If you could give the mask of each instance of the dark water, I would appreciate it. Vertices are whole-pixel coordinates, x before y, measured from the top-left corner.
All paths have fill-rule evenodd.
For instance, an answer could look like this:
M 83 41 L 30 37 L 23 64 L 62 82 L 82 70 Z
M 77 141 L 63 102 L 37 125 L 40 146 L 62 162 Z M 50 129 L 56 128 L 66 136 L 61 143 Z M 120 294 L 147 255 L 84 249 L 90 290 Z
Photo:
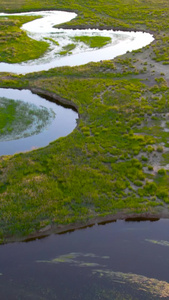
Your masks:
M 28 242 L 9 244 L 0 246 L 0 271 L 2 274 L 0 277 L 0 299 L 55 299 L 66 300 L 81 299 L 85 300 L 112 299 L 169 299 L 169 220 L 161 220 L 154 222 L 130 222 L 120 221 L 103 225 L 96 225 L 91 228 L 82 229 L 69 233 L 58 235 L 52 235 L 43 239 Z
M 39 107 L 42 106 L 53 110 L 55 114 L 55 117 L 51 124 L 44 129 L 41 133 L 24 138 L 8 141 L 4 141 L 0 142 L 0 155 L 9 155 L 30 150 L 41 147 L 47 146 L 51 142 L 61 137 L 66 136 L 71 133 L 76 126 L 77 125 L 78 113 L 69 107 L 63 106 L 55 103 L 43 98 L 38 95 L 32 93 L 31 91 L 27 90 L 8 89 L 0 88 L 0 97 L 3 97 L 15 100 L 20 100 L 25 102 L 32 103 Z

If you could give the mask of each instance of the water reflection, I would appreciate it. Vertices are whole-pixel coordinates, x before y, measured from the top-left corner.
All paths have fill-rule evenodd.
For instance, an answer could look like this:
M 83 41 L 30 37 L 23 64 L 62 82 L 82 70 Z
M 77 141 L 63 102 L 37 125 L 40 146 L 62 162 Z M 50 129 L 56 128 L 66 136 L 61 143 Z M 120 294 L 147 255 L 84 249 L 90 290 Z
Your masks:
M 0 141 L 0 155 L 11 155 L 15 153 L 22 152 L 35 149 L 41 147 L 47 146 L 52 141 L 62 137 L 66 136 L 71 133 L 76 126 L 78 117 L 78 113 L 70 108 L 68 108 L 47 100 L 43 98 L 38 95 L 32 93 L 31 91 L 27 90 L 8 89 L 0 88 L 0 97 L 3 97 L 15 100 L 21 100 L 21 101 L 35 104 L 38 108 L 42 106 L 53 110 L 55 114 L 55 118 L 52 121 L 50 125 L 41 132 L 39 134 L 33 135 L 29 137 L 8 141 Z

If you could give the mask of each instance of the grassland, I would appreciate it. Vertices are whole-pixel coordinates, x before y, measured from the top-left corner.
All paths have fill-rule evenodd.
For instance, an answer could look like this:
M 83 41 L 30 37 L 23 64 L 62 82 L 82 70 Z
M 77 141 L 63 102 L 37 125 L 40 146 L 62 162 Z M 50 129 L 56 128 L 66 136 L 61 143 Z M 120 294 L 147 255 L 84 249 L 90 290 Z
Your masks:
M 167 1 L 160 0 L 140 1 L 100 1 L 58 1 L 56 5 L 54 1 L 20 1 L 15 4 L 11 1 L 1 1 L 0 9 L 10 11 L 16 10 L 55 9 L 70 9 L 79 13 L 77 19 L 71 21 L 69 26 L 76 27 L 92 27 L 130 29 L 139 29 L 153 32 L 156 39 L 152 44 L 141 50 L 129 53 L 114 60 L 97 63 L 91 63 L 85 66 L 56 68 L 46 72 L 35 73 L 22 76 L 7 74 L 1 74 L 0 81 L 0 87 L 38 88 L 47 92 L 51 92 L 76 104 L 79 110 L 80 118 L 77 128 L 68 136 L 51 143 L 48 147 L 28 153 L 1 157 L 0 162 L 0 218 L 1 242 L 14 238 L 21 237 L 36 233 L 47 226 L 51 228 L 60 228 L 70 224 L 85 223 L 91 220 L 122 212 L 126 214 L 135 213 L 140 214 L 169 215 L 168 207 L 169 203 L 168 183 L 169 179 L 168 167 L 169 161 L 169 135 L 168 131 L 169 121 L 169 73 L 168 69 L 169 55 L 168 41 L 169 5 Z
M 11 16 L 7 19 L 4 17 L 0 17 L 0 61 L 6 62 L 9 63 L 14 63 L 23 62 L 23 61 L 35 59 L 41 56 L 47 50 L 49 46 L 47 42 L 42 42 L 44 41 L 39 42 L 29 38 L 28 37 L 26 33 L 20 29 L 20 28 L 24 22 L 25 23 L 35 19 L 35 17 L 26 16 L 22 17 Z

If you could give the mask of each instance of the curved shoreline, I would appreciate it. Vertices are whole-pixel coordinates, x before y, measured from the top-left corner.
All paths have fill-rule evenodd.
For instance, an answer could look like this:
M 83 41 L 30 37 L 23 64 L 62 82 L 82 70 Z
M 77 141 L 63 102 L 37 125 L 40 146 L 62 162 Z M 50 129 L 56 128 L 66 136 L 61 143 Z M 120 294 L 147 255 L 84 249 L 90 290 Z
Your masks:
M 62 98 L 53 93 L 48 92 L 41 89 L 31 88 L 27 87 L 22 89 L 14 88 L 1 88 L 0 91 L 1 95 L 8 99 L 12 97 L 14 101 L 20 100 L 26 103 L 31 103 L 38 107 L 42 106 L 50 110 L 50 109 L 55 113 L 55 117 L 53 118 L 51 123 L 38 133 L 32 134 L 25 137 L 20 135 L 17 139 L 12 137 L 8 140 L 4 140 L 0 141 L 0 156 L 11 155 L 16 154 L 20 152 L 26 152 L 48 146 L 51 143 L 61 137 L 67 136 L 77 127 L 78 121 L 80 117 L 77 105 L 72 102 Z M 11 92 L 13 96 L 9 96 Z
M 76 30 L 78 29 L 83 30 L 90 29 L 92 30 L 97 29 L 101 31 L 106 30 L 110 30 L 124 32 L 138 32 L 147 33 L 153 35 L 157 34 L 156 33 L 155 31 L 149 30 L 135 29 L 137 28 L 114 27 L 107 25 L 102 26 L 98 26 L 84 25 L 69 25 L 66 23 L 62 23 L 64 24 L 54 26 L 54 28 L 70 29 Z
M 102 217 L 94 217 L 89 220 L 85 221 L 77 222 L 73 224 L 61 225 L 48 225 L 45 227 L 40 229 L 40 230 L 26 236 L 18 237 L 19 236 L 6 237 L 2 243 L 1 244 L 13 243 L 18 242 L 26 242 L 33 241 L 37 239 L 40 239 L 45 238 L 53 234 L 65 234 L 69 232 L 72 232 L 76 230 L 84 229 L 90 227 L 102 225 L 106 225 L 108 223 L 116 222 L 122 220 L 120 221 L 131 222 L 142 222 L 146 221 L 153 222 L 158 221 L 161 219 L 169 219 L 169 211 L 154 212 L 148 212 L 137 214 L 139 213 L 130 213 L 132 212 L 127 213 L 124 211 L 120 211 L 122 212 L 117 212 L 116 214 L 112 214 Z
M 28 88 L 31 92 L 38 95 L 44 97 L 42 96 L 50 98 L 56 100 L 53 102 L 58 103 L 64 106 L 65 104 L 65 107 L 70 108 L 74 110 L 78 113 L 78 117 L 80 118 L 79 109 L 78 111 L 78 106 L 70 100 L 66 100 L 66 99 L 58 95 L 53 92 L 50 92 L 46 90 L 44 90 L 40 88 L 35 88 L 29 87 L 31 88 Z

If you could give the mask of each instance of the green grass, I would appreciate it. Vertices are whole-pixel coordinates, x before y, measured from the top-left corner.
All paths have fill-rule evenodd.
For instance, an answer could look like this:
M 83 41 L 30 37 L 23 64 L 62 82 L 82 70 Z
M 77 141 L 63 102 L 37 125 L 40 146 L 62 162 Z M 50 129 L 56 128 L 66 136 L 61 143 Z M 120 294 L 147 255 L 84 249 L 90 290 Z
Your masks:
M 0 61 L 11 63 L 23 62 L 23 61 L 35 59 L 41 56 L 47 50 L 49 46 L 47 42 L 39 42 L 32 39 L 28 38 L 26 32 L 22 31 L 20 28 L 22 24 L 32 20 L 36 18 L 34 17 L 30 17 L 26 16 L 22 17 L 18 17 L 12 16 L 14 17 L 8 17 L 6 20 L 6 17 L 0 17 Z
M 48 37 L 44 38 L 44 40 L 50 41 L 54 44 L 58 46 L 59 46 L 59 43 L 55 40 L 51 38 L 46 38 Z
M 156 39 L 154 43 L 143 49 L 125 55 L 112 61 L 104 61 L 100 63 L 91 63 L 83 66 L 55 68 L 46 72 L 35 73 L 22 76 L 3 74 L 0 78 L 0 87 L 24 88 L 37 87 L 56 94 L 74 103 L 78 106 L 80 117 L 77 128 L 68 136 L 53 142 L 48 147 L 31 152 L 10 157 L 1 157 L 0 162 L 0 220 L 1 236 L 4 240 L 11 236 L 23 236 L 36 231 L 49 224 L 56 226 L 79 222 L 85 222 L 93 218 L 114 214 L 120 211 L 131 213 L 157 212 L 164 208 L 168 211 L 169 197 L 168 192 L 169 174 L 167 170 L 158 172 L 159 169 L 164 169 L 169 159 L 165 147 L 169 147 L 169 137 L 160 122 L 168 122 L 169 101 L 168 70 L 165 66 L 169 58 L 168 41 L 169 7 L 168 1 L 162 0 L 151 0 L 147 2 L 140 0 L 136 2 L 132 0 L 107 2 L 90 0 L 84 2 L 80 0 L 50 1 L 9 1 L 0 2 L 0 9 L 12 10 L 61 9 L 71 9 L 78 12 L 78 17 L 64 26 L 83 27 L 107 27 L 125 29 L 143 29 L 154 32 Z M 166 56 L 160 56 L 163 50 Z M 8 33 L 13 29 L 9 27 Z
M 157 181 L 159 174 L 151 176 L 152 184 L 149 180 L 150 174 L 143 171 L 145 162 L 142 157 L 147 157 L 146 164 L 150 165 L 150 156 L 155 150 L 147 151 L 154 144 L 161 142 L 161 137 L 157 138 L 150 134 L 144 134 L 144 126 L 140 129 L 140 124 L 144 125 L 148 118 L 146 101 L 138 101 L 143 95 L 149 104 L 148 109 L 153 113 L 163 112 L 164 115 L 168 110 L 169 106 L 168 100 L 164 108 L 161 101 L 159 106 L 154 108 L 154 102 L 151 96 L 152 87 L 148 87 L 139 79 L 109 78 L 109 74 L 102 69 L 112 66 L 112 73 L 116 67 L 116 63 L 103 62 L 101 68 L 99 63 L 92 64 L 81 67 L 67 68 L 60 68 L 45 72 L 23 76 L 15 76 L 7 81 L 7 85 L 11 84 L 17 86 L 17 82 L 21 84 L 41 88 L 57 94 L 74 102 L 79 107 L 80 121 L 77 129 L 69 136 L 52 143 L 46 148 L 25 154 L 18 154 L 11 158 L 1 160 L 1 223 L 5 233 L 16 234 L 27 234 L 49 223 L 56 224 L 67 224 L 86 220 L 96 216 L 102 216 L 122 210 L 145 212 L 168 201 L 166 190 L 169 178 L 168 173 L 164 174 L 163 181 Z M 167 99 L 168 88 L 164 91 L 159 88 L 161 95 Z M 157 201 L 152 200 L 156 195 L 158 190 Z M 1 85 L 5 85 L 5 80 L 2 80 Z M 140 134 L 135 134 L 139 129 Z M 90 71 L 90 78 L 87 76 Z M 149 96 L 144 96 L 149 92 Z M 140 153 L 140 158 L 136 157 Z
M 96 36 L 91 36 L 93 37 L 87 36 L 75 36 L 75 37 L 71 39 L 76 42 L 82 42 L 89 46 L 91 48 L 100 48 L 110 43 L 111 42 L 111 38 L 110 37 Z
M 60 55 L 64 55 L 71 54 L 71 51 L 76 48 L 76 45 L 72 43 L 73 44 L 69 44 L 67 45 L 62 47 L 62 51 L 59 52 Z

